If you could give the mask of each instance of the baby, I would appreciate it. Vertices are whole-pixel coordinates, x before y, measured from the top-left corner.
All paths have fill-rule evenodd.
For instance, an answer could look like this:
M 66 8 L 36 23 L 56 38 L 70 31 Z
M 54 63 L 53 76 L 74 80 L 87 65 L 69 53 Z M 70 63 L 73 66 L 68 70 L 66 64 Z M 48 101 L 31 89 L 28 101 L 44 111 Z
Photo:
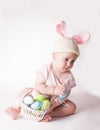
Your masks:
M 37 76 L 35 82 L 35 88 L 26 88 L 20 92 L 19 96 L 18 97 L 18 101 L 16 105 L 11 107 L 8 107 L 6 110 L 7 114 L 13 119 L 17 119 L 21 111 L 21 100 L 24 96 L 29 94 L 33 92 L 33 91 L 38 92 L 44 95 L 50 99 L 52 100 L 51 103 L 50 107 L 47 114 L 44 117 L 42 121 L 46 122 L 52 120 L 52 118 L 57 117 L 61 117 L 70 115 L 75 113 L 76 107 L 75 103 L 69 100 L 68 97 L 71 93 L 72 88 L 76 86 L 75 79 L 71 71 L 72 68 L 75 62 L 79 56 L 80 54 L 78 44 L 84 43 L 88 41 L 89 37 L 89 35 L 90 34 L 86 33 L 80 35 L 76 35 L 72 37 L 67 37 L 66 34 L 66 24 L 63 20 L 61 23 L 57 24 L 56 28 L 57 32 L 62 36 L 54 43 L 54 46 L 52 52 L 52 57 L 53 61 L 52 62 L 40 67 L 37 71 Z M 62 103 L 60 96 L 61 98 L 64 94 L 65 96 L 63 101 Z

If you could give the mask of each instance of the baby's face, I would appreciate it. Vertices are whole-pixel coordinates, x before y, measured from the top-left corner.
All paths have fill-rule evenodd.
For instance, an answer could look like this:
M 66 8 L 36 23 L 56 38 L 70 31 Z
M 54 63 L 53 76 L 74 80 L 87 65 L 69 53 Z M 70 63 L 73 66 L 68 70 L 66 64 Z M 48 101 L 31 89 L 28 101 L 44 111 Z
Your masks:
M 62 52 L 58 53 L 54 53 L 53 56 L 54 63 L 57 69 L 61 72 L 66 72 L 70 70 L 73 66 L 73 65 L 76 60 L 78 56 L 76 54 L 68 52 Z

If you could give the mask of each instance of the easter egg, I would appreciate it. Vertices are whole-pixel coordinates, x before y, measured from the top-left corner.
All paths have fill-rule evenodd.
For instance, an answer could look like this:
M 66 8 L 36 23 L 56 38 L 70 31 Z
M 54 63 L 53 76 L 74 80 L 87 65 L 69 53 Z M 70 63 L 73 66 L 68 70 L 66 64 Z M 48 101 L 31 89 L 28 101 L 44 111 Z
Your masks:
M 36 94 L 38 95 L 34 96 L 34 100 L 40 101 L 41 102 L 45 100 L 46 100 L 45 96 L 41 94 Z
M 23 102 L 27 105 L 29 105 L 33 103 L 34 101 L 32 96 L 26 96 L 23 98 Z
M 41 110 L 47 110 L 50 106 L 50 102 L 47 98 L 47 100 L 43 101 L 43 105 L 41 106 Z
M 31 105 L 30 107 L 35 110 L 37 110 L 41 108 L 42 104 L 42 102 L 36 101 L 32 104 Z

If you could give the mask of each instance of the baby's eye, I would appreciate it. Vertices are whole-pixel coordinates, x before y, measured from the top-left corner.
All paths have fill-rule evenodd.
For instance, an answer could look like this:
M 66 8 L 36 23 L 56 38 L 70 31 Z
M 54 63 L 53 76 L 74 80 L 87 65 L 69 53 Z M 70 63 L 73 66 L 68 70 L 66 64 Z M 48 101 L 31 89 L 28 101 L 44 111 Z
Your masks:
M 70 61 L 73 63 L 76 61 L 74 60 Z
M 68 61 L 68 58 L 66 58 L 65 61 Z

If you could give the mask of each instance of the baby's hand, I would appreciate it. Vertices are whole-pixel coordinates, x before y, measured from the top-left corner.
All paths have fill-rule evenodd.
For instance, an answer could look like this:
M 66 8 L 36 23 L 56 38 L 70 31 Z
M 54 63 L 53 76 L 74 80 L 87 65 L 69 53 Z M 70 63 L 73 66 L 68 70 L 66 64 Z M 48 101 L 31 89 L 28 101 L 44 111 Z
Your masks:
M 55 87 L 54 91 L 54 95 L 60 96 L 58 95 L 63 95 L 66 89 L 66 88 L 62 86 L 57 86 L 59 87 Z

